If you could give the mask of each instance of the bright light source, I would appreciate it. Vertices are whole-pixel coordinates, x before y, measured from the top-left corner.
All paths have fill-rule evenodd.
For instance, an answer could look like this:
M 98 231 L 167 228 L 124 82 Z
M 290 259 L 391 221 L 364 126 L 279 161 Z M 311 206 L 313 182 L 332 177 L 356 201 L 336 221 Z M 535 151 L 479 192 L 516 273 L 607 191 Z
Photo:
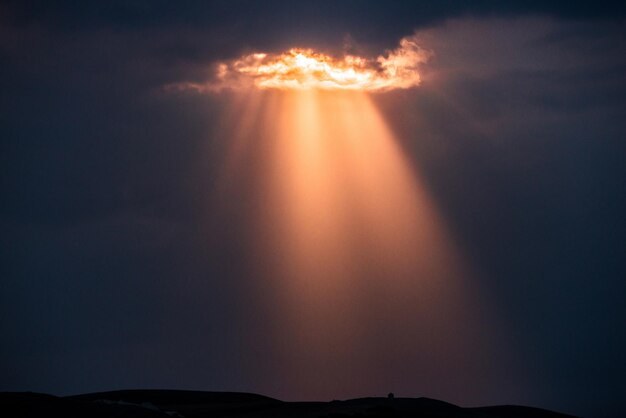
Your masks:
M 311 49 L 293 48 L 285 52 L 276 54 L 261 52 L 252 53 L 230 61 L 218 63 L 212 79 L 206 83 L 179 83 L 167 87 L 176 89 L 190 89 L 202 92 L 210 92 L 225 89 L 246 89 L 253 86 L 261 89 L 302 90 L 344 90 L 377 92 L 411 88 L 420 84 L 421 80 L 418 67 L 431 57 L 432 51 L 421 48 L 413 37 L 406 37 L 401 40 L 397 48 L 375 58 L 369 58 L 352 55 L 348 55 L 338 58 Z
M 347 55 L 340 59 L 308 49 L 294 48 L 280 54 L 253 53 L 226 64 L 227 72 L 222 74 L 222 81 L 227 82 L 234 80 L 240 82 L 242 77 L 249 78 L 258 88 L 346 90 L 383 91 L 398 88 L 408 88 L 416 86 L 421 82 L 417 66 L 429 59 L 430 53 L 417 45 L 414 41 L 403 39 L 399 48 L 390 52 L 386 57 L 380 56 L 374 61 L 362 57 Z

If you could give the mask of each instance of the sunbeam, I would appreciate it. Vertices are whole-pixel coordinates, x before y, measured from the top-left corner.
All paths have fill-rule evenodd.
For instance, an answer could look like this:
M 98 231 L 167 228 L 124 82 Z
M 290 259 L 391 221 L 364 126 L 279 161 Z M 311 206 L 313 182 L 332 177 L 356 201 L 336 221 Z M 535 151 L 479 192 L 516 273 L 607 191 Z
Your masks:
M 433 365 L 444 356 L 447 364 L 439 367 L 465 369 L 462 358 L 475 348 L 474 343 L 485 334 L 468 324 L 474 322 L 466 312 L 472 294 L 464 281 L 464 268 L 443 223 L 415 168 L 411 167 L 389 128 L 368 95 L 362 92 L 300 89 L 253 92 L 234 112 L 242 122 L 232 128 L 232 144 L 225 170 L 221 186 L 224 199 L 232 198 L 227 189 L 241 190 L 241 180 L 256 190 L 245 198 L 250 209 L 243 215 L 249 225 L 250 258 L 254 260 L 258 288 L 270 289 L 275 353 L 281 361 L 284 377 L 271 382 L 280 394 L 284 381 L 315 397 L 350 391 L 360 374 L 365 379 L 364 367 L 381 366 L 379 382 L 364 385 L 374 391 L 394 369 L 406 367 L 393 362 L 394 353 L 405 359 L 407 350 L 415 350 L 415 355 L 432 358 Z M 431 374 L 435 381 L 440 371 L 435 367 L 431 370 L 420 370 L 418 375 Z M 325 378 L 310 378 L 322 371 Z M 404 318 L 406 322 L 394 323 L 394 318 Z M 354 393 L 364 390 L 362 382 Z

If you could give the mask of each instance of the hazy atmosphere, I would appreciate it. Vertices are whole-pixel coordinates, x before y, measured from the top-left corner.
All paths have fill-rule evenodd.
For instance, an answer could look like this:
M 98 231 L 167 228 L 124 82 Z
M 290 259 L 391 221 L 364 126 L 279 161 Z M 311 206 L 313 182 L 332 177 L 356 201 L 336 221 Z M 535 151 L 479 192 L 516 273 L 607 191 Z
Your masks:
M 474 2 L 441 1 L 431 4 L 389 1 L 37 2 L 0 2 L 0 390 L 45 392 L 60 395 L 129 388 L 157 388 L 252 392 L 287 400 L 327 400 L 366 396 L 428 396 L 462 405 L 525 404 L 588 417 L 613 417 L 626 415 L 626 303 L 626 7 L 600 2 Z M 289 90 L 291 72 L 250 76 L 251 69 L 310 58 L 307 51 L 339 75 L 303 90 Z M 298 72 L 300 82 L 319 82 Z

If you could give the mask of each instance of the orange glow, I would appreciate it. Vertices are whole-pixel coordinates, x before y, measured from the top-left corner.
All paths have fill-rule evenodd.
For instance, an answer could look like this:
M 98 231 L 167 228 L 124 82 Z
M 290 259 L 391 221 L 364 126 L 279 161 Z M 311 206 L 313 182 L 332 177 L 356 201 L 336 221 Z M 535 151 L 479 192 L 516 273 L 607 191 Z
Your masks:
M 368 382 L 368 368 L 382 361 L 389 370 L 408 367 L 394 363 L 394 358 L 407 358 L 413 350 L 427 363 L 435 365 L 443 357 L 451 369 L 464 370 L 464 358 L 484 336 L 476 336 L 478 327 L 454 325 L 472 323 L 466 306 L 472 292 L 463 282 L 464 271 L 444 225 L 417 172 L 410 166 L 392 133 L 368 95 L 362 92 L 309 89 L 283 90 L 254 92 L 241 101 L 241 108 L 233 112 L 239 119 L 224 170 L 223 189 L 240 189 L 241 176 L 253 192 L 248 196 L 229 196 L 240 204 L 242 198 L 251 211 L 245 215 L 258 294 L 271 295 L 270 307 L 276 344 L 271 348 L 285 369 L 283 378 L 273 378 L 269 386 L 287 381 L 304 393 L 320 397 L 341 393 L 358 382 Z M 415 375 L 427 381 L 430 372 L 434 381 L 440 371 L 433 366 L 433 371 L 419 370 Z M 282 374 L 277 369 L 269 375 Z
M 213 79 L 207 83 L 184 83 L 168 86 L 175 89 L 190 89 L 203 92 L 220 90 L 225 88 L 232 89 L 246 88 L 253 86 L 261 89 L 302 90 L 318 89 L 325 90 L 387 91 L 394 89 L 405 89 L 417 86 L 421 82 L 418 66 L 428 60 L 433 53 L 420 47 L 412 37 L 402 38 L 397 49 L 388 52 L 386 56 L 381 55 L 374 59 L 370 59 L 353 55 L 344 55 L 341 59 L 309 49 L 293 48 L 283 53 L 273 54 L 261 52 L 246 55 L 234 60 L 217 64 Z

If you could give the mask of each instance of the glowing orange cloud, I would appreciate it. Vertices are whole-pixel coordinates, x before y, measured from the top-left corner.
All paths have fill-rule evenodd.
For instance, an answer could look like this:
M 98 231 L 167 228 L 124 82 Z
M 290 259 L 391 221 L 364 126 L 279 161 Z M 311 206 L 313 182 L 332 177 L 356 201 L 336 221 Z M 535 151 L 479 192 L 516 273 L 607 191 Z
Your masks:
M 420 47 L 414 38 L 406 37 L 401 40 L 398 48 L 376 58 L 372 59 L 351 55 L 346 55 L 341 58 L 336 58 L 310 49 L 294 48 L 280 54 L 256 53 L 245 55 L 232 61 L 219 63 L 213 80 L 203 84 L 197 83 L 185 83 L 169 86 L 178 89 L 190 89 L 202 92 L 218 91 L 222 89 L 236 89 L 254 86 L 261 89 L 302 90 L 315 89 L 330 90 L 388 91 L 394 89 L 406 89 L 420 85 L 419 65 L 427 61 L 433 53 Z

